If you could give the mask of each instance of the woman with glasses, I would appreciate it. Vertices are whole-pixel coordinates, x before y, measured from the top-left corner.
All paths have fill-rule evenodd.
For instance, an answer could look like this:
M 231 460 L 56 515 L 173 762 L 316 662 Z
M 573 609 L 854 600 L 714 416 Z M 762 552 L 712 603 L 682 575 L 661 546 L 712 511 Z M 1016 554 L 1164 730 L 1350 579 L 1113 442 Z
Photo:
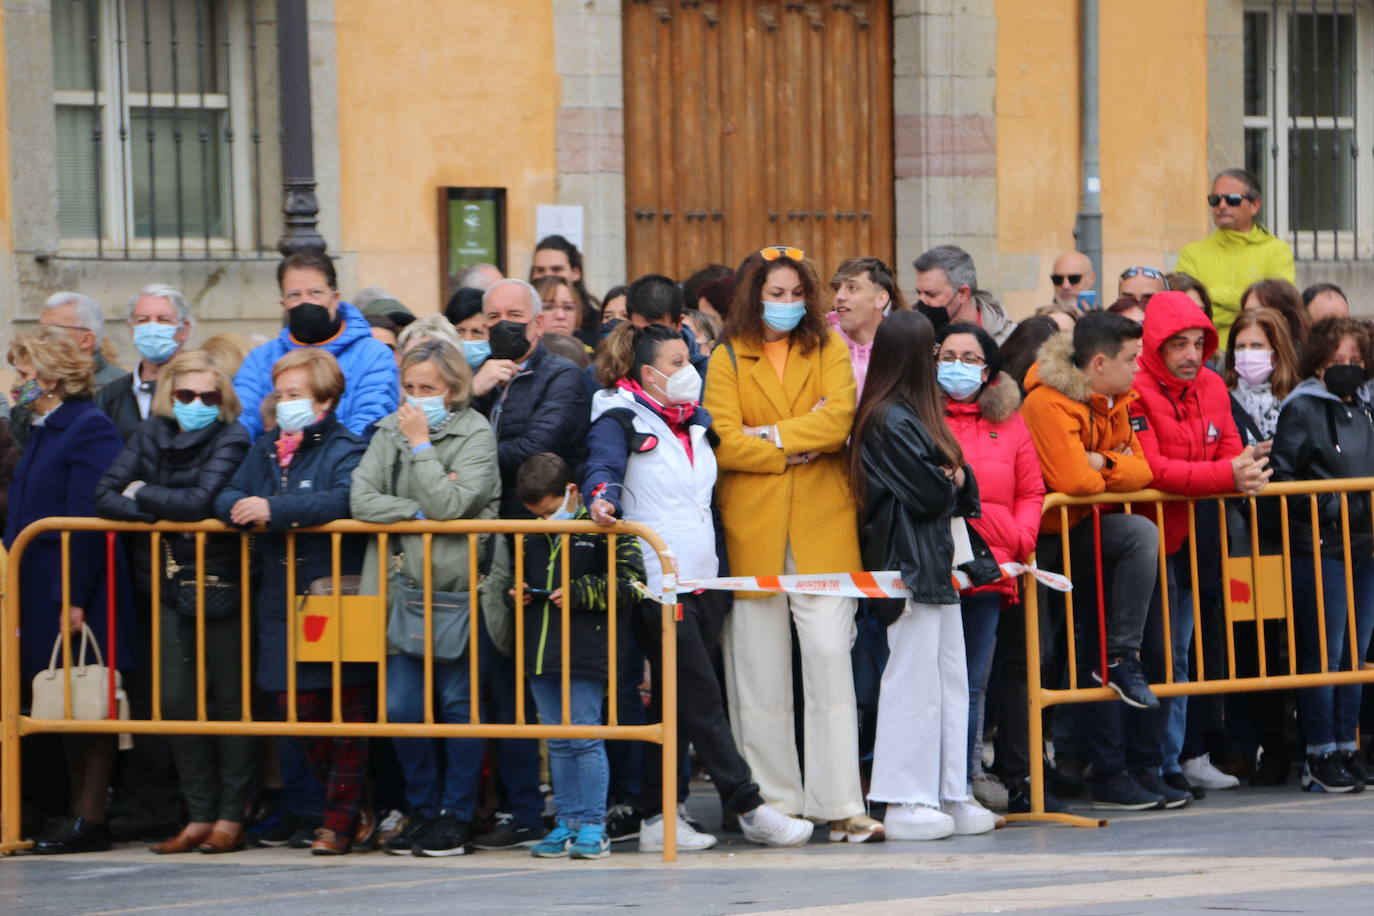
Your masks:
M 977 325 L 961 322 L 944 326 L 937 334 L 937 381 L 944 394 L 945 419 L 978 481 L 982 513 L 968 522 L 983 537 L 998 563 L 1024 562 L 1035 549 L 1045 487 L 1035 446 L 1018 411 L 1022 396 L 1015 382 L 1001 371 L 1001 356 L 996 342 Z M 989 804 L 1007 804 L 1007 791 L 982 766 L 983 709 L 1003 610 L 1019 604 L 1018 581 L 1010 577 L 985 586 L 967 588 L 960 595 L 968 676 L 968 777 L 970 789 Z M 1018 764 L 1007 769 L 1008 788 L 1019 797 L 1018 804 L 1028 803 L 1024 677 L 1011 709 L 1000 709 L 999 723 L 1014 731 L 1019 741 L 1002 741 L 1002 745 L 1019 744 L 1013 752 Z M 1008 626 L 1023 626 L 1019 614 L 1008 615 Z
M 574 284 L 563 276 L 548 274 L 531 282 L 541 298 L 545 334 L 557 334 L 574 337 L 587 346 L 581 326 L 584 304 Z M 599 343 L 600 331 L 599 324 L 597 332 L 591 336 Z M 586 346 L 589 353 L 592 347 Z
M 847 484 L 843 454 L 855 411 L 855 384 L 848 348 L 827 323 L 823 292 L 813 266 L 800 249 L 772 245 L 745 258 L 722 340 L 711 356 L 705 402 L 720 438 L 718 498 L 731 573 L 740 577 L 861 570 L 854 501 Z M 866 816 L 860 785 L 855 694 L 849 649 L 855 638 L 855 599 L 745 591 L 737 599 L 726 626 L 725 663 L 732 729 L 766 803 L 785 814 L 830 822 L 831 840 L 857 842 L 883 838 L 881 824 Z M 805 787 L 796 749 L 792 680 L 791 623 L 798 629 L 803 675 Z
M 1319 494 L 1315 532 L 1309 496 L 1291 496 L 1288 508 L 1292 555 L 1292 587 L 1299 673 L 1350 670 L 1352 654 L 1357 666 L 1366 658 L 1374 622 L 1374 541 L 1369 490 L 1343 494 Z M 1300 364 L 1301 381 L 1286 400 L 1279 415 L 1271 457 L 1275 481 L 1374 477 L 1374 411 L 1366 386 L 1370 374 L 1364 358 L 1371 348 L 1369 326 L 1353 319 L 1325 319 L 1313 328 Z M 1298 691 L 1298 709 L 1307 755 L 1301 783 L 1305 791 L 1345 793 L 1362 790 L 1367 776 L 1356 749 L 1362 687 L 1358 684 L 1306 688 Z M 1350 646 L 1350 613 L 1354 614 L 1355 647 Z M 1348 543 L 1350 555 L 1349 583 L 1343 554 Z M 1347 607 L 1347 585 L 1353 594 L 1354 608 Z M 1318 580 L 1322 589 L 1322 606 L 1316 600 Z M 1325 632 L 1325 660 L 1322 656 L 1322 627 Z
M 100 516 L 125 521 L 198 521 L 213 516 L 213 501 L 242 463 L 251 442 L 247 431 L 237 420 L 240 406 L 229 376 L 212 357 L 200 350 L 178 354 L 163 370 L 148 419 L 143 421 L 95 490 Z M 240 585 L 239 538 L 231 535 L 206 536 L 202 569 L 198 569 L 194 534 L 164 534 L 158 560 L 161 577 L 157 624 L 160 629 L 161 715 L 168 720 L 195 720 L 197 711 L 197 616 L 203 614 L 206 715 L 211 720 L 238 721 L 242 713 Z M 256 768 L 256 741 L 249 736 L 172 735 L 170 743 L 190 821 L 177 836 L 150 847 L 154 853 L 229 852 L 244 848 L 243 812 Z M 151 537 L 132 537 L 136 606 L 142 615 L 151 607 L 152 581 Z M 199 571 L 205 581 L 203 607 L 198 605 L 194 586 Z

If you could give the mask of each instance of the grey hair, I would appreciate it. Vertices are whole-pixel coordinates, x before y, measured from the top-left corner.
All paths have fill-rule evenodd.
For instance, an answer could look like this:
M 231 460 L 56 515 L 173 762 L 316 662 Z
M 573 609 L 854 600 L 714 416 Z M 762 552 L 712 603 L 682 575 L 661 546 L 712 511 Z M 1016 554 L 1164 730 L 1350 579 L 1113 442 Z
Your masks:
M 1251 171 L 1241 168 L 1230 168 L 1220 172 L 1213 178 L 1212 187 L 1221 178 L 1225 177 L 1240 181 L 1246 185 L 1248 194 L 1259 199 L 1262 195 L 1261 184 L 1257 176 Z
M 147 284 L 131 297 L 128 304 L 128 317 L 131 322 L 134 310 L 140 298 L 145 296 L 155 298 L 165 298 L 173 305 L 179 322 L 188 323 L 193 320 L 190 305 L 183 293 L 167 284 Z
M 67 291 L 55 293 L 45 301 L 44 311 L 70 305 L 75 307 L 75 319 L 80 326 L 92 332 L 98 344 L 104 340 L 104 320 L 103 308 L 97 300 L 80 293 Z
M 358 291 L 350 300 L 352 305 L 360 311 L 364 311 L 369 304 L 380 299 L 394 299 L 396 298 L 380 286 L 368 286 Z
M 531 305 L 531 321 L 542 312 L 542 300 L 539 294 L 531 284 L 524 280 L 517 278 L 505 278 L 496 282 L 483 293 L 483 309 L 485 310 L 486 303 L 493 291 L 505 285 L 517 285 L 521 287 L 527 292 Z
M 417 339 L 441 340 L 452 345 L 460 351 L 464 348 L 453 326 L 443 314 L 431 313 L 418 318 L 401 330 L 397 337 L 398 349 L 403 350 L 409 341 Z
M 454 292 L 468 287 L 485 291 L 488 287 L 484 285 L 480 278 L 483 272 L 490 270 L 500 274 L 500 269 L 494 265 L 480 262 L 465 267 L 455 276 L 451 285 Z
M 926 251 L 913 262 L 915 271 L 919 273 L 939 268 L 944 272 L 950 285 L 957 291 L 961 286 L 967 286 L 971 292 L 977 289 L 976 271 L 972 257 L 962 248 L 952 245 L 940 245 Z

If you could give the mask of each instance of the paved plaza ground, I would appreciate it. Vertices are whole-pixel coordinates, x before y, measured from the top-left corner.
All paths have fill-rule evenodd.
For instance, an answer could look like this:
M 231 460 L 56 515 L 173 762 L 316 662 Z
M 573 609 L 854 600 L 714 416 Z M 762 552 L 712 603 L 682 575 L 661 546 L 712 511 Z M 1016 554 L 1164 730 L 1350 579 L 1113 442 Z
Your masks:
M 21 855 L 0 861 L 0 913 L 29 916 L 163 913 L 230 914 L 493 914 L 645 912 L 656 914 L 769 913 L 852 914 L 865 904 L 880 914 L 1039 913 L 1098 914 L 1285 913 L 1374 914 L 1374 791 L 1347 797 L 1304 795 L 1293 787 L 1223 791 L 1183 811 L 1120 815 L 1102 830 L 1019 824 L 979 837 L 853 847 L 816 841 L 801 850 L 764 850 L 727 833 L 721 846 L 665 866 L 657 856 L 621 850 L 602 862 L 536 861 L 523 852 L 483 852 L 442 861 L 369 854 L 316 860 L 303 851 L 262 849 L 222 856 L 153 857 L 140 844 L 101 854 L 47 858 Z M 690 805 L 710 828 L 719 822 L 714 794 L 704 785 Z

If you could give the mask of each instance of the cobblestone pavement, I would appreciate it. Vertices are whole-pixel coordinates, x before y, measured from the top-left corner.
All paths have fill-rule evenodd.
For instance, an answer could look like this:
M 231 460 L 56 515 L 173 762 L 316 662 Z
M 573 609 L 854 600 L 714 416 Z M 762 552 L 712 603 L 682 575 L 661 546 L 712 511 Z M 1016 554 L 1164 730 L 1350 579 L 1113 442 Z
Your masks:
M 596 862 L 534 860 L 522 851 L 486 852 L 442 861 L 392 857 L 377 853 L 319 860 L 297 850 L 252 850 L 232 855 L 155 858 L 142 845 L 73 857 L 16 856 L 0 862 L 0 914 L 154 914 L 450 913 L 504 914 L 642 911 L 657 914 L 769 913 L 852 914 L 860 903 L 878 904 L 883 914 L 1021 913 L 1121 914 L 1230 912 L 1374 914 L 1374 791 L 1347 797 L 1305 795 L 1290 787 L 1215 793 L 1187 810 L 1123 815 L 1101 830 L 1019 824 L 982 837 L 864 846 L 830 845 L 820 838 L 801 850 L 760 850 L 727 833 L 714 851 L 685 855 L 672 866 L 621 843 L 609 859 Z M 711 828 L 719 821 L 714 795 L 706 786 L 692 797 L 691 809 Z

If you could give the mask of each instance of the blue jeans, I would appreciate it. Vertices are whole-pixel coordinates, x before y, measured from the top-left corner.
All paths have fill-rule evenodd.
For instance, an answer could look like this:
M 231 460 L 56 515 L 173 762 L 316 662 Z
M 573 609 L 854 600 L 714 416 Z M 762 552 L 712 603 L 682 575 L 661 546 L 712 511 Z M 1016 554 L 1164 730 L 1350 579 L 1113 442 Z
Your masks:
M 981 769 L 981 763 L 976 752 L 981 746 L 981 728 L 987 687 L 994 651 L 1003 595 L 998 592 L 961 595 L 962 614 L 969 693 L 968 716 L 968 779 Z
M 1304 688 L 1298 692 L 1299 717 L 1308 755 L 1318 755 L 1338 750 L 1355 750 L 1362 684 Z M 1310 556 L 1293 556 L 1292 563 L 1294 611 L 1299 674 L 1321 671 L 1320 634 L 1316 598 L 1315 564 Z M 1344 563 L 1340 559 L 1321 557 L 1328 671 L 1347 670 L 1351 667 Z M 1374 559 L 1364 558 L 1352 562 L 1357 658 L 1365 659 L 1374 627 Z
M 1190 553 L 1186 541 L 1182 548 L 1166 558 L 1168 586 L 1173 673 L 1174 682 L 1181 683 L 1190 681 L 1190 653 L 1194 636 L 1194 606 L 1191 583 Z M 1161 698 L 1161 703 L 1167 705 L 1168 712 L 1164 740 L 1162 769 L 1165 774 L 1181 772 L 1181 759 L 1187 732 L 1188 696 Z M 1200 585 L 1204 570 L 1200 569 Z
M 497 754 L 493 767 L 503 790 L 502 811 L 512 814 L 518 826 L 542 831 L 544 802 L 539 790 L 540 780 L 540 766 L 538 742 L 532 739 L 497 739 L 495 743 Z M 515 663 L 513 658 L 503 657 L 493 653 L 488 670 L 488 681 L 491 721 L 501 724 L 510 724 L 515 722 Z M 533 720 L 533 710 L 526 703 L 526 722 Z M 527 674 L 527 682 L 534 680 Z
M 604 824 L 609 777 L 609 768 L 604 741 L 597 739 L 564 739 L 550 738 L 547 743 L 557 819 L 574 831 L 585 824 Z M 574 725 L 602 725 L 602 705 L 606 687 L 604 680 L 573 676 L 570 680 L 570 723 Z M 562 723 L 561 677 L 557 675 L 537 675 L 528 679 L 542 720 L 546 724 Z
M 405 794 L 408 813 L 433 817 L 440 808 L 447 809 L 458 819 L 471 822 L 475 812 L 485 748 L 485 739 L 451 739 L 410 738 L 395 740 L 394 747 L 405 777 Z M 387 714 L 391 722 L 422 722 L 424 717 L 424 659 L 398 653 L 387 658 Z M 433 666 L 434 710 L 435 722 L 466 723 L 470 721 L 471 689 L 468 658 L 453 662 L 435 662 Z M 479 668 L 486 668 L 489 642 L 482 638 L 479 642 Z M 440 760 L 440 744 L 443 744 L 444 764 Z

